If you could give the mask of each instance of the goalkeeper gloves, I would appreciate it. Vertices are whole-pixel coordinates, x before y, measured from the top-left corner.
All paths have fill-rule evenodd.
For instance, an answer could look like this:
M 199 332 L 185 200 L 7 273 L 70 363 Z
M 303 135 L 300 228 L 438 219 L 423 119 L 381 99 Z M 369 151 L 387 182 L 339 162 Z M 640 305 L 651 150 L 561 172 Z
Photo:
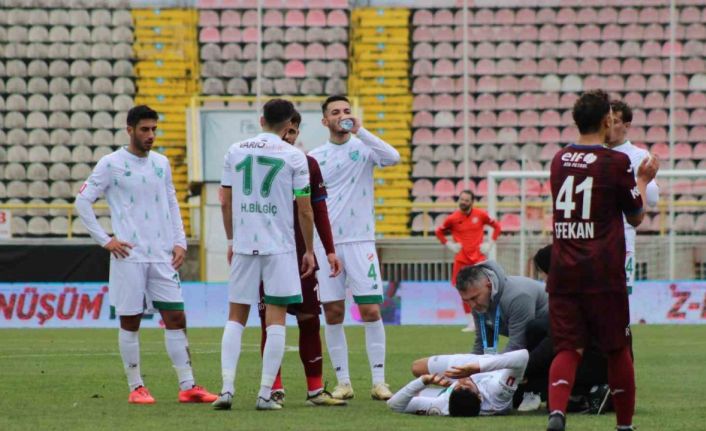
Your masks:
M 491 240 L 484 242 L 480 245 L 480 250 L 483 255 L 487 255 L 494 247 L 495 245 L 495 241 Z
M 461 245 L 460 245 L 452 240 L 449 240 L 445 245 L 447 249 L 448 249 L 455 254 L 459 252 L 461 249 Z

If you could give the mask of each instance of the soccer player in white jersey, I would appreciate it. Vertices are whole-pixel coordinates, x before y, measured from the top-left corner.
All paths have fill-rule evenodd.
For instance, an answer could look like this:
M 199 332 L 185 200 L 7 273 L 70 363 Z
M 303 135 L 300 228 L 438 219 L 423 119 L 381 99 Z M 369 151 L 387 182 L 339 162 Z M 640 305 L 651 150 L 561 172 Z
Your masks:
M 608 141 L 607 146 L 612 149 L 624 153 L 629 157 L 633 171 L 637 175 L 638 169 L 643 160 L 650 157 L 649 152 L 632 144 L 626 137 L 632 120 L 633 114 L 631 109 L 624 101 L 614 100 L 611 104 L 613 120 L 613 126 L 608 136 Z M 629 224 L 624 217 L 624 228 L 626 243 L 626 258 L 625 265 L 628 293 L 632 293 L 635 277 L 635 256 L 636 228 Z M 657 205 L 659 198 L 659 187 L 654 179 L 647 185 L 646 194 L 646 206 L 653 207 Z
M 222 338 L 221 362 L 223 383 L 222 391 L 213 405 L 217 410 L 230 409 L 235 391 L 234 385 L 243 331 L 252 305 L 257 306 L 260 297 L 259 286 L 263 282 L 267 339 L 264 347 L 261 383 L 256 404 L 257 410 L 277 410 L 283 407 L 271 398 L 272 386 L 281 364 L 285 346 L 285 321 L 287 306 L 302 302 L 302 296 L 294 235 L 294 200 L 297 204 L 297 214 L 306 249 L 302 259 L 302 278 L 308 277 L 315 269 L 313 246 L 313 212 L 310 200 L 310 183 L 307 159 L 303 152 L 281 139 L 289 130 L 295 110 L 291 102 L 281 99 L 273 99 L 265 103 L 260 121 L 263 132 L 253 138 L 231 145 L 225 157 L 221 184 L 223 188 L 222 213 L 228 244 L 227 260 L 231 267 L 228 287 L 229 315 Z
M 166 349 L 178 376 L 180 391 L 178 397 L 179 402 L 213 402 L 216 396 L 195 385 L 186 333 L 186 320 L 178 270 L 185 258 L 187 244 L 168 159 L 159 153 L 150 151 L 154 143 L 159 115 L 147 106 L 142 105 L 131 108 L 127 116 L 127 133 L 131 136 L 129 145 L 101 158 L 76 198 L 75 206 L 79 216 L 93 239 L 111 253 L 109 281 L 109 298 L 120 320 L 119 348 L 130 390 L 128 402 L 138 404 L 151 404 L 156 402 L 143 383 L 140 366 L 140 348 L 138 332 L 145 305 L 159 310 L 165 325 L 165 339 Z M 97 221 L 92 205 L 102 194 L 106 197 L 110 210 L 114 236 L 109 236 Z
M 412 372 L 418 377 L 395 394 L 388 402 L 388 406 L 396 412 L 435 416 L 478 416 L 503 415 L 511 412 L 514 393 L 522 379 L 529 357 L 528 351 L 523 349 L 496 355 L 478 355 L 468 354 L 442 355 L 419 359 L 413 363 Z M 424 389 L 431 384 L 448 387 L 441 392 L 437 390 L 431 391 Z
M 334 398 L 349 399 L 354 395 L 350 380 L 348 364 L 348 348 L 344 330 L 346 286 L 351 288 L 354 301 L 358 305 L 365 328 L 367 353 L 372 374 L 372 385 L 371 396 L 375 399 L 385 400 L 393 396 L 385 382 L 385 334 L 379 306 L 383 301 L 383 288 L 375 245 L 375 226 L 373 192 L 373 168 L 394 165 L 400 162 L 400 156 L 397 150 L 362 127 L 359 120 L 352 116 L 350 103 L 345 96 L 330 96 L 322 105 L 323 115 L 322 124 L 329 129 L 329 140 L 324 145 L 314 149 L 308 154 L 318 160 L 328 192 L 327 203 L 337 253 L 343 264 L 343 272 L 333 279 L 326 276 L 330 273 L 324 249 L 318 239 L 315 251 L 323 276 L 319 278 L 320 299 L 323 305 L 326 319 L 325 335 L 329 353 L 338 382 L 332 394 Z

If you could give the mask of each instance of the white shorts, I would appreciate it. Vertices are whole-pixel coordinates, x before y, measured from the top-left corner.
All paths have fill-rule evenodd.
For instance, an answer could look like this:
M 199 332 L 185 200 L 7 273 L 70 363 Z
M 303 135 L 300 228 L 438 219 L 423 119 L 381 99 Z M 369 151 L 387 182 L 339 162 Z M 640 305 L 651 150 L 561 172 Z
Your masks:
M 635 280 L 636 261 L 635 263 L 634 253 L 627 251 L 626 254 L 625 266 L 626 278 L 628 293 L 631 295 Z
M 374 241 L 362 241 L 340 244 L 336 245 L 336 253 L 343 266 L 341 274 L 334 278 L 328 277 L 331 271 L 323 248 L 316 248 L 315 253 L 320 268 L 318 276 L 320 299 L 321 303 L 327 303 L 346 299 L 345 287 L 351 288 L 355 304 L 379 304 L 383 302 L 383 286 L 380 274 L 380 267 Z
M 262 281 L 264 285 L 264 304 L 285 305 L 302 303 L 301 282 L 296 253 L 293 251 L 288 253 L 269 255 L 256 255 L 234 254 L 232 261 L 228 285 L 229 289 L 228 298 L 229 302 L 242 304 L 257 305 L 260 300 L 259 286 Z
M 142 314 L 147 310 L 155 309 L 160 310 L 184 310 L 184 304 L 181 290 L 179 274 L 168 262 L 153 263 L 129 262 L 123 260 L 111 259 L 109 279 L 109 292 L 110 302 L 119 316 L 129 316 Z

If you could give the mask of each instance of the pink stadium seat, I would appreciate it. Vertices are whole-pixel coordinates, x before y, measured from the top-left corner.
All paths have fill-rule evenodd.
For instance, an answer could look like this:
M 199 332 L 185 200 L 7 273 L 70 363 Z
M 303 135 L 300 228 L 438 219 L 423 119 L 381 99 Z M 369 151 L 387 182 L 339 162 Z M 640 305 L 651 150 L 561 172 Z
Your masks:
M 616 9 L 612 7 L 605 7 L 599 10 L 597 20 L 599 24 L 607 24 L 616 23 L 618 19 L 618 13 Z
M 563 25 L 568 24 L 575 24 L 577 21 L 575 10 L 571 8 L 561 8 L 558 12 L 556 18 L 556 22 Z
M 569 42 L 573 43 L 573 41 L 580 40 L 580 30 L 576 25 L 570 24 L 571 25 L 566 25 L 561 28 L 559 39 L 560 41 Z M 563 52 L 568 52 L 568 49 L 565 48 L 564 51 L 560 50 L 560 57 Z M 574 52 L 571 52 L 570 55 L 574 56 L 578 53 Z
M 518 10 L 515 15 L 515 23 L 518 25 L 534 24 L 537 22 L 535 13 L 534 9 L 527 8 L 523 8 Z
M 446 26 L 443 27 L 436 27 L 432 35 L 435 42 L 456 42 L 456 39 L 453 28 Z
M 524 41 L 519 44 L 516 51 L 518 58 L 537 58 L 537 46 L 534 42 Z
M 667 133 L 665 127 L 657 126 L 652 126 L 647 129 L 646 136 L 646 142 L 660 142 L 668 140 Z
M 440 76 L 452 76 L 456 74 L 454 69 L 454 65 L 451 60 L 445 59 L 440 59 L 435 62 L 434 66 L 433 75 Z
M 247 43 L 249 42 L 253 43 L 257 42 L 258 38 L 258 31 L 256 27 L 246 27 L 242 32 L 242 41 Z
M 429 112 L 425 111 L 421 111 L 414 114 L 412 122 L 412 127 L 434 127 L 434 119 L 433 115 Z
M 696 108 L 691 114 L 688 120 L 679 124 L 684 124 L 688 123 L 692 125 L 706 125 L 706 109 L 702 108 Z M 678 110 L 675 112 L 680 112 L 683 110 Z
M 463 127 L 464 123 L 463 111 L 459 111 L 455 116 L 454 126 L 457 127 Z M 467 115 L 468 122 L 466 123 L 470 126 L 472 126 L 476 124 L 476 118 L 474 113 L 470 111 L 469 111 Z
M 346 45 L 337 42 L 335 43 L 327 44 L 325 50 L 325 58 L 328 60 L 346 60 L 348 57 L 348 51 Z M 307 53 L 309 48 L 307 47 Z
M 677 108 L 674 112 L 674 120 L 676 125 L 686 125 L 690 123 L 689 118 L 689 114 L 687 110 L 681 108 Z M 704 113 L 702 112 L 700 118 Z M 695 123 L 693 124 L 697 124 L 699 123 Z
M 437 163 L 434 170 L 434 177 L 439 178 L 445 178 L 454 177 L 456 170 L 455 166 L 453 162 L 449 160 L 442 160 Z
M 590 24 L 595 23 L 598 19 L 598 14 L 596 10 L 592 8 L 589 7 L 580 9 L 577 15 L 576 20 L 579 24 Z
M 483 76 L 478 79 L 477 86 L 477 91 L 483 93 L 487 92 L 489 93 L 493 93 L 498 91 L 498 85 L 497 78 L 490 76 Z
M 453 96 L 449 94 L 439 94 L 434 97 L 432 104 L 434 110 L 441 111 L 446 111 L 457 110 L 462 108 L 462 102 L 458 105 L 455 104 L 455 100 Z M 472 99 L 468 102 L 472 103 Z
M 304 14 L 301 10 L 289 10 L 286 14 L 284 19 L 286 27 L 302 27 L 306 25 L 306 20 Z
M 498 89 L 502 89 L 504 91 L 515 92 L 520 90 L 518 79 L 515 76 L 509 75 L 505 76 L 501 76 L 498 82 Z
M 412 222 L 411 230 L 414 232 L 431 232 L 434 228 L 434 221 L 430 215 L 426 214 L 418 214 L 413 217 Z
M 219 25 L 219 17 L 217 11 L 207 10 L 200 10 L 199 13 L 199 27 L 208 27 L 210 26 L 215 27 Z
M 549 74 L 553 74 L 558 72 L 559 68 L 556 60 L 552 58 L 542 58 L 537 64 L 537 69 L 538 73 L 544 75 Z
M 412 152 L 412 160 L 415 162 L 419 160 L 432 160 L 434 153 L 431 146 L 425 145 L 421 145 L 415 147 Z
M 429 76 L 433 74 L 433 64 L 431 60 L 425 59 L 420 59 L 415 61 L 413 67 L 412 72 L 412 76 Z
M 497 117 L 494 111 L 482 111 L 477 114 L 476 120 L 476 126 L 481 127 L 492 127 L 496 125 L 497 121 Z
M 423 160 L 421 160 L 415 163 L 413 168 L 412 177 L 419 178 L 432 177 L 434 172 L 434 168 L 431 162 Z
M 498 186 L 498 195 L 502 197 L 518 197 L 520 194 L 520 189 L 518 181 L 513 179 L 503 179 Z
M 433 25 L 433 16 L 431 11 L 427 9 L 419 9 L 414 13 L 412 21 L 414 26 L 421 25 Z
M 432 182 L 428 179 L 419 179 L 414 181 L 411 192 L 413 197 L 427 197 L 432 196 L 433 192 L 433 186 Z
M 431 130 L 426 128 L 422 128 L 414 131 L 412 138 L 412 145 L 428 145 L 433 144 L 433 135 Z
M 682 8 L 679 19 L 679 22 L 688 23 L 696 23 L 700 22 L 701 18 L 701 11 L 696 7 L 690 6 L 683 9 Z
M 239 12 L 234 10 L 226 10 L 221 13 L 220 20 L 220 26 L 241 26 L 241 16 Z
M 694 146 L 692 154 L 692 157 L 699 160 L 706 160 L 706 142 L 700 142 Z
M 226 27 L 222 29 L 221 38 L 221 42 L 228 43 L 234 43 L 241 42 L 243 38 L 239 28 L 235 27 Z
M 460 195 L 462 191 L 468 190 L 473 191 L 475 194 L 476 190 L 476 184 L 474 181 L 470 180 L 469 181 L 464 183 L 464 181 L 463 180 L 459 180 L 456 184 L 455 191 L 456 196 Z
M 316 42 L 317 43 L 311 43 L 306 46 L 304 58 L 308 60 L 322 60 L 327 58 L 327 51 L 325 47 L 320 43 Z M 333 59 L 347 58 L 347 55 L 340 57 L 340 53 L 340 49 L 342 45 L 338 44 L 338 54 L 336 47 L 332 51 L 333 56 L 339 55 L 338 57 L 332 58 Z M 329 45 L 329 49 L 330 48 L 337 45 Z
M 646 124 L 646 116 L 645 112 L 641 109 L 636 107 L 633 111 L 633 119 L 632 124 L 638 126 L 642 126 Z
M 661 160 L 669 160 L 669 146 L 664 142 L 658 142 L 653 144 L 652 144 L 649 151 L 656 156 Z
M 702 92 L 690 92 L 686 99 L 685 106 L 689 108 L 695 108 L 702 107 L 706 106 L 706 95 Z
M 568 109 L 572 108 L 575 102 L 578 98 L 578 95 L 575 93 L 564 93 L 566 94 L 562 94 L 559 100 L 559 107 L 564 109 Z
M 554 143 L 544 145 L 540 153 L 539 160 L 542 161 L 551 161 L 554 156 L 560 149 L 558 145 Z M 540 137 L 541 140 L 541 134 Z
M 478 9 L 475 13 L 475 22 L 484 23 L 489 24 L 489 25 L 494 23 L 494 15 L 492 10 L 484 8 Z
M 578 39 L 580 40 L 591 41 L 601 40 L 601 29 L 596 25 L 592 24 L 588 24 L 581 27 L 580 32 Z
M 458 144 L 464 144 L 464 128 L 460 128 L 456 131 L 455 135 L 454 142 Z M 469 143 L 474 143 L 476 140 L 475 133 L 472 129 L 468 129 L 468 135 Z
M 433 25 L 438 26 L 446 26 L 454 24 L 454 16 L 452 12 L 448 9 L 440 9 L 435 12 L 433 19 Z
M 349 23 L 348 17 L 344 10 L 333 10 L 328 13 L 327 18 L 327 27 L 348 27 Z
M 688 160 L 692 158 L 693 154 L 691 145 L 687 143 L 683 142 L 675 143 L 674 150 L 674 155 L 675 159 L 680 160 Z
M 690 131 L 689 132 L 688 140 L 691 142 L 697 142 L 706 141 L 706 127 L 700 126 L 695 126 L 697 127 L 692 127 Z
M 559 28 L 552 24 L 544 24 L 539 31 L 539 40 L 543 42 L 547 41 L 551 42 L 559 39 Z
M 481 144 L 491 144 L 497 142 L 497 135 L 495 130 L 491 128 L 481 128 L 478 132 L 476 136 L 476 141 Z
M 452 129 L 448 128 L 438 128 L 434 133 L 433 141 L 435 145 L 452 145 L 455 141 L 455 135 Z
M 644 39 L 644 26 L 639 24 L 630 24 L 623 27 L 622 32 L 622 39 L 625 41 L 640 41 Z
M 527 126 L 535 126 L 540 124 L 540 117 L 537 111 L 531 110 L 526 110 L 521 112 L 520 117 L 519 115 L 518 125 L 522 127 Z
M 693 57 L 688 59 L 684 63 L 684 72 L 687 74 L 692 74 L 701 73 L 706 70 L 706 64 L 702 58 Z
M 417 43 L 414 47 L 412 55 L 413 59 L 418 59 L 423 58 L 430 59 L 434 58 L 434 50 L 431 44 L 427 43 Z
M 414 95 L 413 104 L 413 110 L 416 111 L 427 110 L 431 110 L 433 106 L 433 100 L 431 95 L 425 94 Z
M 542 110 L 553 109 L 559 107 L 559 93 L 553 92 L 546 93 L 541 93 L 537 95 L 536 102 L 536 108 Z
M 642 62 L 637 58 L 628 58 L 623 60 L 622 67 L 618 59 L 607 59 L 602 62 L 601 73 L 606 74 L 614 74 L 621 73 L 627 75 L 634 74 L 638 74 L 642 72 Z
M 501 216 L 499 221 L 501 225 L 504 232 L 519 232 L 521 223 L 519 214 L 511 213 L 506 213 Z
M 488 173 L 492 171 L 496 171 L 500 169 L 499 168 L 498 163 L 492 160 L 486 160 L 482 162 L 478 168 L 478 176 L 483 177 L 487 177 Z
M 434 48 L 434 57 L 438 59 L 441 58 L 454 58 L 455 56 L 454 48 L 452 44 L 447 42 L 443 42 L 437 44 Z
M 284 23 L 284 19 L 281 11 L 276 9 L 269 9 L 264 13 L 263 18 L 263 26 L 281 27 Z
M 646 83 L 644 75 L 640 75 L 634 74 L 636 75 L 629 75 L 625 83 L 625 89 L 631 91 L 645 91 L 646 87 Z
M 576 74 L 581 73 L 577 60 L 572 58 L 565 58 L 560 61 L 558 66 L 558 70 L 565 74 Z
M 680 213 L 682 214 L 677 214 L 674 220 L 674 228 L 676 232 L 687 233 L 692 233 L 694 230 L 694 215 L 686 213 Z
M 540 132 L 540 141 L 548 143 L 559 143 L 561 140 L 561 134 L 558 128 L 554 127 L 543 127 Z
M 578 131 L 575 126 L 568 126 L 570 127 L 565 127 L 562 129 L 560 141 L 564 143 L 571 143 L 576 142 L 579 136 Z
M 546 126 L 557 126 L 561 125 L 561 116 L 557 111 L 553 110 L 548 110 L 541 113 L 539 120 L 539 124 Z
M 623 101 L 629 105 L 630 106 L 644 106 L 643 103 L 643 98 L 641 94 L 637 92 L 627 92 L 623 98 Z
M 559 124 L 566 125 L 573 125 L 574 123 L 572 112 L 571 110 L 565 110 L 561 115 L 561 123 Z
M 518 124 L 518 118 L 517 113 L 513 110 L 505 110 L 500 112 L 497 118 L 497 124 L 502 127 L 516 127 Z
M 525 127 L 520 130 L 518 141 L 523 144 L 539 142 L 539 132 L 537 128 L 533 127 Z
M 664 75 L 658 74 L 660 75 L 651 75 L 648 79 L 646 84 L 646 88 L 652 90 L 656 90 L 667 91 L 669 88 L 668 78 Z
M 306 68 L 303 62 L 296 60 L 291 60 L 286 63 L 284 71 L 285 77 L 290 78 L 305 78 L 307 75 Z
M 553 9 L 549 8 L 541 8 L 537 10 L 536 17 L 536 22 L 541 24 L 546 23 L 554 23 L 556 20 L 556 13 Z
M 518 104 L 516 95 L 512 93 L 501 93 L 497 98 L 496 103 L 497 109 L 516 109 Z
M 525 91 L 533 91 L 537 92 L 541 90 L 542 86 L 542 82 L 540 78 L 535 76 L 523 76 L 519 83 L 519 88 L 521 88 Z
M 422 27 L 418 27 L 414 30 L 412 38 L 414 42 L 430 42 L 433 40 L 433 36 L 432 27 L 420 26 Z
M 455 197 L 455 183 L 448 179 L 442 179 L 438 180 L 434 186 L 433 193 L 434 197 Z
M 201 29 L 199 35 L 199 41 L 202 43 L 220 43 L 220 35 L 218 29 L 213 27 L 207 27 Z
M 305 58 L 305 49 L 303 44 L 297 43 L 291 43 L 286 45 L 284 51 L 284 55 L 285 59 L 292 60 L 300 60 Z
M 662 109 L 654 109 L 649 112 L 646 120 L 648 124 L 655 126 L 664 126 L 668 124 L 668 115 L 666 111 Z
M 643 61 L 642 67 L 642 74 L 659 74 L 663 73 L 663 65 L 662 61 L 658 58 L 648 58 Z
M 306 27 L 326 27 L 326 15 L 324 11 L 319 9 L 313 9 L 308 12 L 306 16 Z
M 496 25 L 513 25 L 515 22 L 515 14 L 513 10 L 507 8 L 503 8 L 497 10 L 494 21 Z
M 618 19 L 618 23 L 623 24 L 634 23 L 638 21 L 639 13 L 637 9 L 628 7 L 626 8 L 621 8 L 619 14 Z
M 488 189 L 487 180 L 485 179 L 481 179 L 478 183 L 476 187 L 475 194 L 480 197 L 486 197 L 488 193 Z
M 655 41 L 647 41 L 642 45 L 641 56 L 644 57 L 658 57 L 662 55 L 662 48 L 659 42 Z

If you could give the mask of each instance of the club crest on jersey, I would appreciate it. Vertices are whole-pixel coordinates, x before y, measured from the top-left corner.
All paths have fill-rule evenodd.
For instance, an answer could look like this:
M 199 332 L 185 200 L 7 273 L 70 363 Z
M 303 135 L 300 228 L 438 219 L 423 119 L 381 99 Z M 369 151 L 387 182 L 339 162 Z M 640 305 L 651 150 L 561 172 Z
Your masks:
M 471 220 L 473 224 L 477 224 L 479 222 L 479 218 L 477 217 L 473 217 Z
M 349 151 L 349 156 L 351 160 L 356 161 L 358 161 L 360 156 L 360 154 L 358 150 L 350 152 Z
M 585 153 L 581 152 L 575 153 L 568 152 L 561 155 L 561 160 L 564 162 L 563 167 L 570 167 L 585 168 L 589 165 L 594 163 L 598 157 L 593 153 Z

